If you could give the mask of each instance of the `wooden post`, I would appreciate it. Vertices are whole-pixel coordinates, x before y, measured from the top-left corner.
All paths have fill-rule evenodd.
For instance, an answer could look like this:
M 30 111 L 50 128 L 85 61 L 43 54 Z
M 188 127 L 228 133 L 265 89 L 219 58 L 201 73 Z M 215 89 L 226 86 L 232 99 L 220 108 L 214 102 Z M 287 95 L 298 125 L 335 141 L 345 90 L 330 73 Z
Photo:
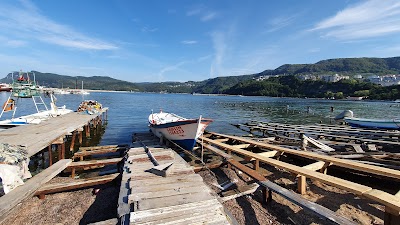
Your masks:
M 384 219 L 384 225 L 400 225 L 400 213 L 397 211 L 391 209 L 386 206 L 385 208 Z
M 326 174 L 327 174 L 327 168 L 333 163 L 327 162 L 326 162 L 322 168 L 320 170 L 321 173 Z
M 58 161 L 62 159 L 62 153 L 61 148 L 61 144 L 57 144 L 58 157 Z
M 48 152 L 49 162 L 49 166 L 53 165 L 52 164 L 52 147 L 51 143 L 48 147 Z
M 299 194 L 303 195 L 304 194 L 306 193 L 306 177 L 301 175 L 299 176 L 298 177 L 298 190 Z
M 74 178 L 75 178 L 75 170 L 76 170 L 74 166 L 71 170 L 71 177 Z
M 266 204 L 270 203 L 271 201 L 272 203 L 272 191 L 267 188 L 262 188 L 263 203 Z
M 70 147 L 70 151 L 73 152 L 74 151 L 75 139 L 77 131 L 74 131 L 72 135 L 72 138 Z
M 79 128 L 75 131 L 79 133 L 77 133 L 78 137 L 79 143 L 81 146 L 83 139 L 83 135 L 84 127 L 81 127 Z
M 258 172 L 259 170 L 259 159 L 255 159 L 253 162 L 253 169 Z
M 78 134 L 79 138 L 79 143 L 81 146 L 83 139 L 83 132 L 82 131 L 78 131 L 79 136 Z
M 88 125 L 85 125 L 85 134 L 86 138 L 89 137 L 90 137 L 90 124 L 86 124 Z
M 63 140 L 63 143 L 61 145 L 61 155 L 62 159 L 65 159 L 65 143 Z

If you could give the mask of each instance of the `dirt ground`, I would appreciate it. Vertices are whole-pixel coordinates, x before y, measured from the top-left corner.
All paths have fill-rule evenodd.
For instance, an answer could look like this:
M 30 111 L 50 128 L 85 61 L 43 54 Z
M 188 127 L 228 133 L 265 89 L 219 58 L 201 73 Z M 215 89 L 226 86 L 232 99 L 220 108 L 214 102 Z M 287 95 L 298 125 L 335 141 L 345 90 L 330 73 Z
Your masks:
M 26 200 L 15 213 L 11 214 L 3 224 L 84 224 L 102 221 L 117 217 L 117 203 L 120 185 L 119 181 L 96 187 L 100 190 L 95 196 L 92 192 L 93 188 L 47 195 L 45 199 L 41 200 L 36 197 Z M 314 214 L 295 205 L 277 194 L 273 194 L 273 201 L 267 205 L 262 204 L 262 193 L 260 189 L 253 194 L 227 201 L 223 203 L 240 225 L 287 224 L 332 224 L 328 221 L 322 220 Z M 384 207 L 366 199 L 361 199 L 351 193 L 320 183 L 309 183 L 307 193 L 304 197 L 328 208 L 359 224 L 383 224 Z M 251 178 L 237 170 L 220 167 L 210 171 L 206 170 L 199 172 L 205 182 L 216 194 L 220 191 L 214 184 L 230 180 L 237 180 L 236 186 L 242 186 L 253 182 Z M 281 186 L 291 190 L 296 190 L 297 184 L 294 176 L 290 174 L 272 167 L 264 167 L 262 173 L 270 180 L 275 182 Z M 67 177 L 57 177 L 49 182 L 58 182 L 71 179 Z
M 266 205 L 262 204 L 262 192 L 259 188 L 254 194 L 241 197 L 225 202 L 224 205 L 232 214 L 236 219 L 240 225 L 267 224 L 335 224 L 331 222 L 321 219 L 310 211 L 305 210 L 289 201 L 277 194 L 273 193 L 273 201 Z M 309 183 L 309 188 L 303 197 L 319 204 L 336 212 L 357 224 L 383 224 L 384 207 L 366 199 L 361 199 L 354 195 L 340 189 L 319 183 Z M 210 172 L 206 170 L 199 173 L 207 184 L 217 193 L 221 191 L 211 183 L 220 183 L 226 180 L 238 180 L 237 185 L 244 185 L 253 182 L 251 178 L 237 170 L 222 167 L 211 171 L 219 177 L 217 180 Z M 268 178 L 281 186 L 294 191 L 298 187 L 293 177 L 288 173 L 277 170 L 269 174 Z
M 110 184 L 101 185 L 91 188 L 68 192 L 46 195 L 45 199 L 42 200 L 37 197 L 33 197 L 23 202 L 2 224 L 7 225 L 16 225 L 29 224 L 36 225 L 41 224 L 45 225 L 49 224 L 72 224 L 85 224 L 102 221 L 117 217 L 117 205 L 120 186 L 120 181 L 109 183 Z M 50 183 L 64 181 L 72 179 L 67 177 L 56 177 L 50 181 Z M 94 196 L 93 192 L 94 188 L 101 190 Z

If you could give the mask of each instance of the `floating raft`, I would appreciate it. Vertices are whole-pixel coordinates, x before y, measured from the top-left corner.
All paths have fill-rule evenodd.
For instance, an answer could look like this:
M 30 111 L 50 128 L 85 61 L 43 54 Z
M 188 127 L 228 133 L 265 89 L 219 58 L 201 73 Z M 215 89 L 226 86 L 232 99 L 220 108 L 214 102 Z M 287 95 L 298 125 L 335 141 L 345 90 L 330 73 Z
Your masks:
M 159 145 L 159 139 L 149 133 L 144 134 L 135 134 L 133 143 L 127 153 L 127 158 L 124 164 L 120 191 L 118 213 L 122 224 L 200 224 L 233 224 L 232 220 L 227 216 L 223 206 L 211 192 L 207 185 L 203 183 L 202 177 L 194 172 L 193 168 L 190 166 L 173 150 Z
M 384 130 L 374 130 L 358 128 L 354 128 L 346 126 L 341 126 L 324 124 L 312 125 L 294 125 L 275 123 L 270 123 L 254 121 L 247 123 L 234 125 L 239 128 L 244 129 L 252 133 L 258 132 L 260 134 L 265 137 L 269 136 L 277 137 L 281 136 L 290 137 L 299 137 L 302 133 L 317 139 L 322 139 L 336 141 L 334 142 L 365 144 L 373 144 L 379 146 L 385 146 L 390 145 L 400 147 L 400 131 Z

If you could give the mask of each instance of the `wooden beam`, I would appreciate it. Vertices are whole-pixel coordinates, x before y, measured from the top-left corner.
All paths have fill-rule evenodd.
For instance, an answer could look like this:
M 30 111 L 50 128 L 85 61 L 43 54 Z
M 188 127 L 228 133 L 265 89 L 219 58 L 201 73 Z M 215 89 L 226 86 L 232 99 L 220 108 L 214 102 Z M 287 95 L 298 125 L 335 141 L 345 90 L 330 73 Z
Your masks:
M 69 165 L 67 169 L 71 169 L 71 177 L 74 178 L 75 176 L 76 169 L 82 169 L 91 168 L 89 169 L 95 168 L 102 167 L 106 165 L 116 164 L 120 162 L 124 159 L 122 157 L 120 158 L 116 158 L 100 160 L 96 160 L 84 161 L 73 162 Z
M 269 158 L 281 155 L 281 152 L 276 151 L 272 150 L 273 151 L 268 151 L 260 153 L 257 153 L 257 155 L 265 157 L 269 157 Z
M 72 137 L 71 143 L 70 146 L 70 151 L 73 152 L 74 151 L 74 147 L 75 143 L 76 135 L 77 132 L 73 132 Z
M 242 149 L 238 149 L 234 147 L 230 146 L 226 144 L 215 142 L 212 140 L 207 138 L 203 138 L 205 142 L 211 143 L 222 147 L 243 155 L 255 158 L 260 160 L 260 161 L 276 167 L 281 168 L 293 173 L 305 176 L 312 179 L 318 180 L 324 183 L 332 185 L 354 193 L 358 195 L 361 195 L 367 191 L 371 190 L 372 188 L 336 177 L 312 171 L 293 165 L 273 159 L 257 155 L 257 154 Z
M 306 180 L 306 176 L 298 176 L 297 185 L 298 183 L 298 193 L 302 195 L 306 194 L 306 187 L 307 185 Z
M 115 174 L 106 175 L 92 178 L 84 179 L 80 179 L 67 182 L 48 184 L 45 185 L 40 188 L 36 191 L 35 195 L 43 195 L 61 192 L 73 190 L 103 184 L 107 183 L 112 181 L 120 175 L 120 173 L 113 173 Z
M 102 154 L 118 152 L 123 149 L 112 148 L 114 149 L 102 149 L 90 151 L 79 151 L 75 153 L 74 154 L 73 158 L 81 158 L 85 156 L 97 155 Z
M 33 177 L 27 181 L 22 185 L 16 188 L 4 196 L 0 197 L 0 225 L 7 216 L 13 209 L 13 208 L 19 204 L 24 200 L 34 195 L 37 189 L 57 175 L 67 167 L 73 161 L 70 159 L 65 159 L 59 161 Z
M 392 209 L 391 212 L 395 212 L 395 214 L 400 215 L 400 198 L 394 195 L 392 195 L 386 192 L 374 189 L 362 194 L 366 197 L 374 200 L 382 204 L 383 204 L 391 209 Z
M 49 163 L 49 166 L 52 166 L 53 162 L 52 157 L 52 145 L 49 145 L 48 148 Z
M 240 144 L 238 145 L 232 145 L 235 146 L 237 148 L 247 148 L 251 145 L 249 144 Z
M 316 171 L 317 171 L 321 169 L 325 166 L 325 162 L 321 161 L 317 161 L 317 162 L 301 167 L 307 169 L 309 170 Z
M 265 196 L 271 199 L 272 195 L 268 194 L 271 190 L 297 205 L 309 210 L 326 219 L 335 222 L 339 224 L 349 224 L 355 225 L 355 223 L 337 214 L 329 209 L 308 200 L 302 197 L 302 196 L 280 186 L 268 180 L 263 176 L 253 170 L 238 162 L 232 159 L 227 161 L 233 166 L 237 168 L 248 175 L 257 180 L 260 185 L 268 189 L 264 191 Z
M 251 140 L 243 138 L 228 135 L 218 134 L 218 135 L 229 138 L 241 141 L 247 143 L 256 145 L 259 147 L 291 154 L 300 156 L 316 160 L 321 161 L 329 162 L 337 166 L 350 169 L 382 176 L 391 177 L 400 180 L 400 171 L 371 165 L 367 165 L 362 163 L 354 162 L 350 160 L 341 159 L 335 158 L 329 156 L 317 154 L 318 153 L 299 151 L 290 149 L 270 144 L 258 142 Z

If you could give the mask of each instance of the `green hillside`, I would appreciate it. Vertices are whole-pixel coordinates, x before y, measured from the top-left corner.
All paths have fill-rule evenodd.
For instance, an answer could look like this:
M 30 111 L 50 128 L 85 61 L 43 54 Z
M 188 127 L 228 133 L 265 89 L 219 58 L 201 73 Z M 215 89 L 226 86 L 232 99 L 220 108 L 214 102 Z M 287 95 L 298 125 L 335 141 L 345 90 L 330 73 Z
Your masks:
M 257 74 L 237 76 L 218 77 L 209 79 L 202 81 L 142 83 L 133 83 L 102 76 L 83 77 L 81 76 L 76 77 L 56 74 L 52 73 L 43 73 L 35 71 L 36 79 L 40 85 L 59 88 L 63 87 L 66 88 L 80 88 L 82 80 L 86 89 L 135 91 L 150 92 L 195 93 L 218 94 L 234 94 L 255 95 L 278 96 L 303 97 L 324 97 L 340 92 L 344 95 L 356 95 L 360 93 L 366 93 L 365 90 L 375 90 L 369 93 L 370 98 L 383 99 L 394 98 L 398 95 L 392 91 L 393 87 L 387 87 L 383 88 L 375 85 L 358 81 L 355 83 L 345 81 L 334 83 L 327 83 L 320 81 L 300 81 L 291 75 L 308 74 L 313 74 L 317 75 L 337 73 L 343 75 L 368 74 L 400 74 L 400 57 L 393 57 L 391 58 L 347 58 L 323 60 L 313 64 L 285 64 L 273 70 L 266 70 Z M 272 78 L 262 81 L 255 81 L 253 78 L 271 75 L 288 75 L 277 78 Z M 0 82 L 12 82 L 9 76 L 0 80 Z

